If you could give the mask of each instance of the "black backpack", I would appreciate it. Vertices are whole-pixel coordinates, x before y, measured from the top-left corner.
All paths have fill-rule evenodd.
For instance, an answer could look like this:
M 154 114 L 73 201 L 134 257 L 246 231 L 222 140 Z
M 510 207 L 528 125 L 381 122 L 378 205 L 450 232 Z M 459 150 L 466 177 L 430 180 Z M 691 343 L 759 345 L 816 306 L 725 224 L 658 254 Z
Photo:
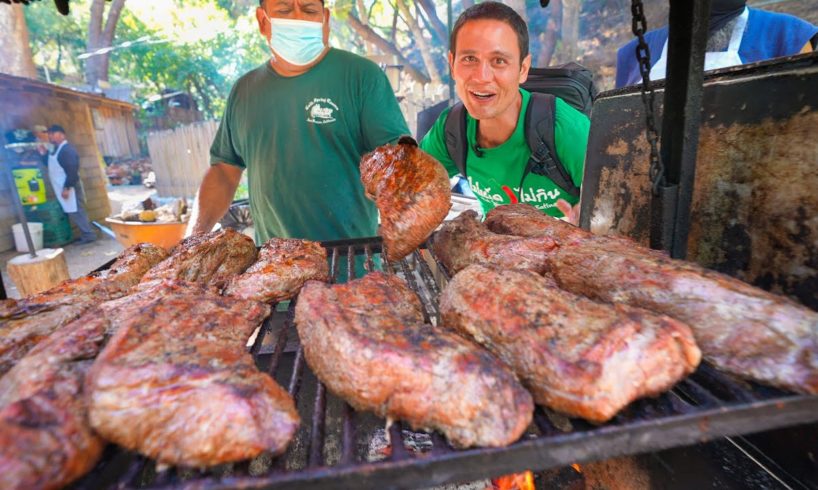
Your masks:
M 548 177 L 558 186 L 573 196 L 579 196 L 579 188 L 574 185 L 570 175 L 557 156 L 554 139 L 555 97 L 559 97 L 590 118 L 592 104 L 597 94 L 593 81 L 592 73 L 581 65 L 572 62 L 556 67 L 530 69 L 528 79 L 521 87 L 531 92 L 531 96 L 524 119 L 526 140 L 532 153 L 522 177 L 520 187 L 526 176 L 530 173 Z M 467 141 L 466 130 L 466 111 L 462 102 L 454 105 L 448 114 L 445 123 L 445 136 L 448 153 L 463 176 L 466 176 Z

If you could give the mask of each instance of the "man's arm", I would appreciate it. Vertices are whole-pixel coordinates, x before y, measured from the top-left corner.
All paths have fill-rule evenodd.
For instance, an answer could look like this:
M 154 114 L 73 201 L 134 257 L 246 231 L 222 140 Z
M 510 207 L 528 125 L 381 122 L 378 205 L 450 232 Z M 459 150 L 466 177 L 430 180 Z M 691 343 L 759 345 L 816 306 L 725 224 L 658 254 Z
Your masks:
M 79 179 L 79 156 L 75 149 L 67 143 L 58 156 L 58 162 L 63 169 L 66 175 L 66 179 L 63 187 L 65 190 L 77 187 Z
M 192 231 L 193 235 L 209 232 L 228 210 L 240 181 L 243 169 L 236 166 L 224 163 L 218 163 L 210 166 L 203 180 L 198 193 L 198 206 L 196 210 L 196 218 Z

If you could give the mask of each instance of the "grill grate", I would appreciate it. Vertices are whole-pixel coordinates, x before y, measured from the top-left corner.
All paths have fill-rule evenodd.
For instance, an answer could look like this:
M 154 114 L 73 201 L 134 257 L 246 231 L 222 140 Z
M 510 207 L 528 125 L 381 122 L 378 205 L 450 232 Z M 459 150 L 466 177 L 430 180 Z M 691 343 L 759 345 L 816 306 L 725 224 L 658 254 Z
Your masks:
M 818 397 L 796 395 L 732 378 L 705 364 L 669 392 L 657 398 L 637 400 L 607 424 L 596 426 L 579 419 L 570 419 L 537 406 L 532 424 L 520 441 L 506 448 L 454 450 L 439 433 L 413 432 L 397 421 L 384 431 L 384 422 L 370 414 L 356 412 L 346 403 L 325 390 L 306 365 L 293 323 L 295 301 L 275 307 L 272 315 L 262 325 L 250 349 L 260 368 L 271 374 L 295 398 L 303 423 L 287 452 L 276 459 L 264 454 L 252 461 L 203 470 L 180 468 L 158 469 L 153 461 L 110 447 L 102 461 L 91 474 L 73 486 L 78 489 L 115 488 L 178 488 L 201 489 L 244 488 L 413 488 L 467 481 L 530 469 L 540 470 L 593 460 L 694 444 L 722 436 L 745 434 L 818 421 Z M 403 261 L 391 262 L 380 256 L 382 248 L 380 238 L 325 243 L 330 256 L 333 283 L 378 269 L 404 277 L 421 298 L 427 322 L 437 325 L 440 318 L 437 299 L 447 275 L 426 251 L 416 251 Z

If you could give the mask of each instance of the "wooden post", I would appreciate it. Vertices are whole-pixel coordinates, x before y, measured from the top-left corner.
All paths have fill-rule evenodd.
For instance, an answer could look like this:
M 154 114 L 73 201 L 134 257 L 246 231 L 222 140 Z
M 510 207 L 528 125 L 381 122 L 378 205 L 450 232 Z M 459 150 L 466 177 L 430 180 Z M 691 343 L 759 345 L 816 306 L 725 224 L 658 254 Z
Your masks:
M 63 250 L 64 249 L 41 249 L 35 258 L 27 254 L 18 256 L 10 260 L 6 266 L 11 279 L 23 298 L 49 289 L 70 278 Z

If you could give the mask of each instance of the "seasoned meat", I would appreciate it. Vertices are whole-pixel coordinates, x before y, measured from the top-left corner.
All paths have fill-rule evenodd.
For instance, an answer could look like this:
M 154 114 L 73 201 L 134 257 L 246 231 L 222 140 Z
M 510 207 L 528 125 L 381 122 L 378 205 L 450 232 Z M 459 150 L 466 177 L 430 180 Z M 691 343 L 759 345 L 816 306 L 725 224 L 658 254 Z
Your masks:
M 329 271 L 326 250 L 317 242 L 295 239 L 272 238 L 261 247 L 258 260 L 244 273 L 230 280 L 224 291 L 225 295 L 262 302 L 281 301 L 293 297 L 307 280 L 329 281 Z
M 88 373 L 85 390 L 91 426 L 103 437 L 128 449 L 137 451 L 164 464 L 203 467 L 252 458 L 266 450 L 275 455 L 283 452 L 300 422 L 293 400 L 271 377 L 258 371 L 250 354 L 246 352 L 245 343 L 254 330 L 269 313 L 269 307 L 253 301 L 220 296 L 201 286 L 171 282 L 155 285 L 151 293 L 130 301 L 131 314 L 124 318 Z
M 547 264 L 546 259 L 556 245 L 550 238 L 524 238 L 497 234 L 490 231 L 478 219 L 476 212 L 470 210 L 462 213 L 456 218 L 447 222 L 435 233 L 430 247 L 435 256 L 446 268 L 449 274 L 453 274 L 472 264 L 491 264 L 507 268 L 532 270 L 539 273 L 544 272 Z
M 361 179 L 367 196 L 375 202 L 380 212 L 381 223 L 380 232 L 384 240 L 385 254 L 389 260 L 401 259 L 421 245 L 445 218 L 451 206 L 451 195 L 448 175 L 444 167 L 432 157 L 418 148 L 416 143 L 410 138 L 402 138 L 398 144 L 382 146 L 363 156 L 360 165 Z
M 86 373 L 109 337 L 118 327 L 134 318 L 138 319 L 145 301 L 160 294 L 167 285 L 159 282 L 155 288 L 142 291 L 92 307 L 81 316 L 50 335 L 28 353 L 0 381 L 0 488 L 59 488 L 83 475 L 99 461 L 105 441 L 91 429 L 88 421 L 84 385 Z M 185 288 L 191 293 L 198 293 L 199 287 L 177 284 L 176 289 Z
M 91 307 L 107 300 L 123 296 L 129 292 L 149 269 L 167 257 L 167 253 L 160 247 L 149 244 L 137 244 L 123 251 L 107 270 L 87 276 L 67 281 L 51 289 L 33 296 L 16 301 L 9 301 L 3 305 L 0 320 L 0 375 L 6 372 L 34 346 L 57 329 L 75 319 Z
M 472 265 L 460 272 L 451 280 L 442 294 L 440 303 L 443 325 L 476 340 L 509 365 L 533 395 L 536 402 L 569 415 L 597 422 L 607 421 L 634 399 L 659 394 L 669 389 L 678 381 L 695 370 L 702 356 L 688 326 L 672 318 L 629 306 L 600 303 L 560 289 L 553 281 L 530 271 L 506 270 L 480 265 Z
M 552 274 L 563 288 L 601 300 L 638 306 L 679 319 L 691 327 L 705 358 L 723 370 L 764 383 L 803 393 L 818 394 L 818 313 L 785 298 L 756 288 L 734 278 L 705 269 L 695 264 L 670 258 L 650 251 L 626 239 L 590 236 L 581 242 L 559 248 L 551 261 Z
M 105 442 L 92 431 L 87 421 L 82 389 L 84 377 L 105 336 L 105 321 L 99 317 L 86 321 L 84 316 L 49 336 L 38 345 L 0 380 L 0 489 L 54 489 L 63 487 L 91 470 L 100 458 Z
M 549 237 L 559 244 L 566 243 L 585 236 L 589 233 L 569 223 L 550 216 L 530 205 L 521 203 L 516 203 L 496 207 L 487 213 L 485 223 L 488 229 L 496 233 L 526 237 Z
M 229 228 L 209 233 L 191 236 L 181 241 L 173 250 L 172 255 L 150 270 L 142 279 L 143 284 L 164 279 L 176 279 L 214 287 L 220 289 L 233 277 L 243 272 L 256 260 L 257 250 L 251 238 Z
M 395 276 L 376 272 L 341 285 L 332 285 L 311 281 L 306 284 L 299 295 L 295 320 L 307 362 L 327 388 L 359 410 L 370 410 L 380 416 L 404 420 L 417 429 L 438 429 L 456 446 L 504 446 L 517 440 L 531 421 L 533 408 L 531 397 L 502 363 L 485 350 L 455 334 L 424 324 L 419 300 L 404 281 Z

